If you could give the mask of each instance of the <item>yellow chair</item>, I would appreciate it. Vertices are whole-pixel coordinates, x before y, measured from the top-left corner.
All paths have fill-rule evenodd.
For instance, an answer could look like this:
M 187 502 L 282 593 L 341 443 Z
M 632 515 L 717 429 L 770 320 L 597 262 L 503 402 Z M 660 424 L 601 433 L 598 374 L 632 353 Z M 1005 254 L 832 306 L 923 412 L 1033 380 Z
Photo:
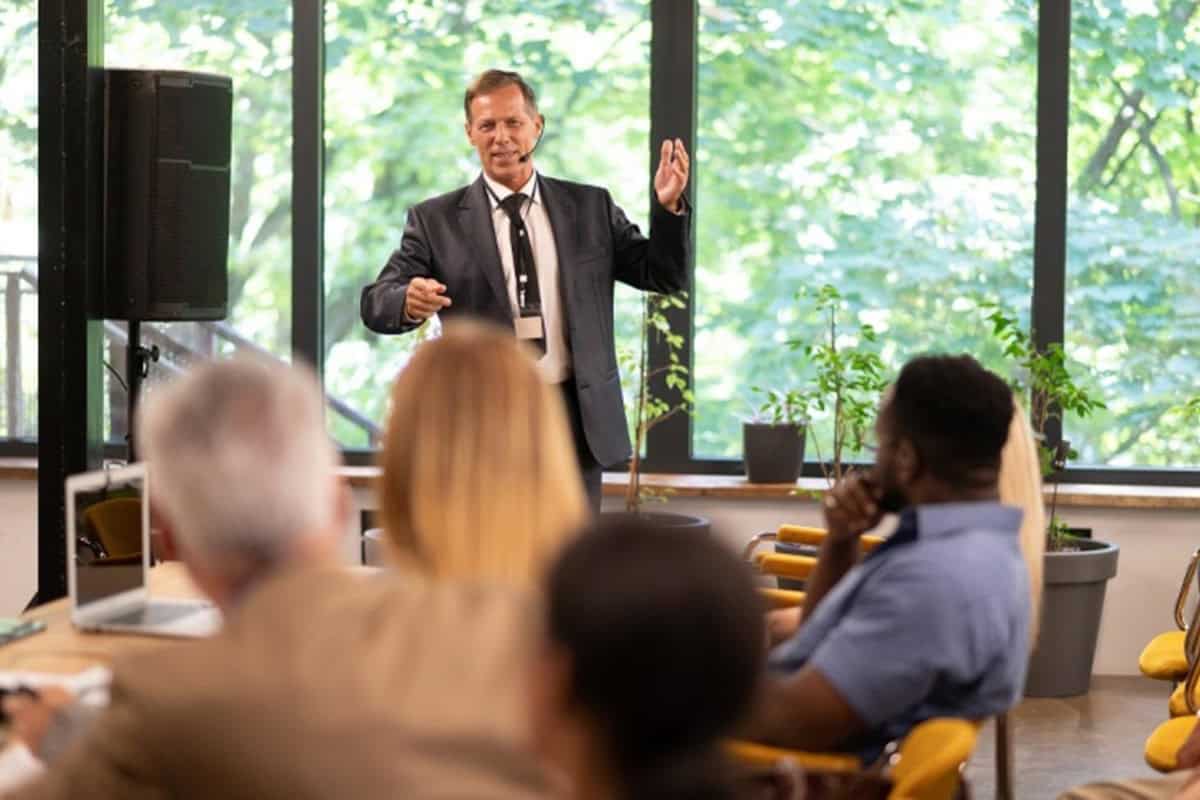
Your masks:
M 795 764 L 807 770 L 836 773 L 852 773 L 860 771 L 863 767 L 860 759 L 851 755 L 828 753 L 813 753 L 783 748 L 742 740 L 729 740 L 725 746 L 727 754 L 737 763 L 750 768 L 768 770 L 774 769 L 785 763 Z
M 1178 769 L 1178 751 L 1190 736 L 1197 723 L 1197 716 L 1187 716 L 1171 719 L 1159 725 L 1147 739 L 1144 750 L 1144 756 L 1147 764 L 1154 769 L 1165 773 Z
M 1169 699 L 1169 713 L 1172 718 L 1195 714 L 1195 710 L 1200 704 L 1200 696 L 1195 689 L 1193 691 L 1190 705 L 1186 697 L 1186 682 L 1181 682 L 1176 686 Z
M 978 737 L 979 723 L 953 718 L 935 718 L 919 724 L 905 737 L 886 765 L 884 776 L 894 785 L 888 795 L 889 800 L 950 800 L 955 797 L 962 781 L 961 770 L 973 751 Z M 863 765 L 857 757 L 841 754 L 804 752 L 743 741 L 731 741 L 726 744 L 726 751 L 736 762 L 752 769 L 773 770 L 792 763 L 810 771 L 833 773 L 853 773 L 862 771 Z
M 1175 622 L 1178 630 L 1156 635 L 1142 652 L 1139 658 L 1139 670 L 1147 677 L 1158 680 L 1181 681 L 1188 672 L 1189 661 L 1186 654 L 1185 640 L 1188 634 L 1189 626 L 1185 618 L 1186 602 L 1200 562 L 1200 549 L 1197 549 L 1190 558 L 1177 598 L 1174 611 Z
M 754 563 L 761 573 L 781 578 L 800 580 L 807 580 L 815 569 L 817 562 L 816 557 L 763 552 L 755 554 Z
M 1185 679 L 1171 696 L 1169 707 L 1172 718 L 1158 726 L 1147 740 L 1144 749 L 1145 760 L 1152 768 L 1165 772 L 1172 771 L 1177 768 L 1177 752 L 1191 734 L 1197 722 L 1196 712 L 1199 706 L 1200 677 L 1200 636 L 1195 635 L 1200 629 L 1200 607 L 1191 620 L 1185 652 L 1191 665 Z
M 94 534 L 104 551 L 103 555 L 113 558 L 117 558 L 137 555 L 141 553 L 142 539 L 142 509 L 140 499 L 133 497 L 112 497 L 88 507 L 82 515 L 86 529 Z
M 803 545 L 818 547 L 826 536 L 826 531 L 821 528 L 783 524 L 775 531 L 770 531 L 757 534 L 749 540 L 743 551 L 743 558 L 750 561 L 755 550 L 759 545 L 765 542 L 779 542 L 796 545 Z M 863 553 L 869 553 L 885 541 L 881 536 L 865 535 L 860 538 L 860 548 Z
M 892 800 L 950 800 L 957 796 L 962 780 L 962 770 L 975 748 L 979 731 L 978 723 L 956 718 L 934 718 L 916 726 L 902 742 L 891 766 L 890 774 L 894 787 L 889 796 Z
M 767 602 L 768 606 L 772 609 L 790 608 L 804 605 L 806 596 L 805 592 L 763 587 L 758 590 Z

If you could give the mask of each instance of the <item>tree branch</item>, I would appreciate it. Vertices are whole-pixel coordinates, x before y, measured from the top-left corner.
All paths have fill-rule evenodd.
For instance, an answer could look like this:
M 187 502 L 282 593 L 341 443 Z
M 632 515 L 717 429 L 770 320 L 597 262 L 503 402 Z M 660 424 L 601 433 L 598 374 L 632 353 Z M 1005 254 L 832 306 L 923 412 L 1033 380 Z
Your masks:
M 1136 153 L 1140 145 L 1140 140 L 1134 142 L 1128 152 L 1122 159 L 1107 181 L 1105 183 L 1103 188 L 1107 190 L 1113 186 L 1128 164 Z
M 1089 193 L 1095 185 L 1099 184 L 1109 162 L 1118 150 L 1122 138 L 1132 125 L 1139 107 L 1144 97 L 1144 92 L 1139 89 L 1127 94 L 1114 78 L 1113 82 L 1123 99 L 1106 134 L 1089 159 L 1079 182 L 1078 189 L 1081 194 Z
M 1161 110 L 1152 120 L 1148 120 L 1138 128 L 1138 134 L 1141 141 L 1149 151 L 1155 163 L 1170 202 L 1172 215 L 1176 220 L 1181 218 L 1178 189 L 1175 185 L 1171 168 L 1169 163 L 1153 142 L 1150 131 L 1161 114 Z
M 1132 448 L 1144 434 L 1156 427 L 1161 420 L 1172 407 L 1169 405 L 1160 405 L 1146 422 L 1137 428 L 1123 439 L 1109 455 L 1110 461 L 1122 455 Z

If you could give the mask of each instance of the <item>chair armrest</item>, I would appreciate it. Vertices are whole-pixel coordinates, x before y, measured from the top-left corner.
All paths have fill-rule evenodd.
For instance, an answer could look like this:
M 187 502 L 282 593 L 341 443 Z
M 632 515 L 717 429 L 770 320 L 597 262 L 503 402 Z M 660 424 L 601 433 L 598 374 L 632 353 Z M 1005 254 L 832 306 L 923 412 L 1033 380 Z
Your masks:
M 759 590 L 761 594 L 767 601 L 770 608 L 775 609 L 798 607 L 802 606 L 805 602 L 806 596 L 805 592 L 764 587 Z
M 776 536 L 778 541 L 792 544 L 818 546 L 822 543 L 827 533 L 824 529 L 806 526 L 790 525 L 781 525 Z M 883 537 L 872 535 L 862 535 L 860 539 L 860 549 L 864 554 L 872 551 L 885 541 Z
M 737 763 L 746 766 L 761 768 L 773 768 L 781 762 L 789 761 L 809 770 L 836 773 L 851 773 L 860 771 L 862 767 L 861 760 L 854 756 L 834 753 L 816 753 L 780 748 L 744 740 L 726 740 L 725 745 L 726 753 Z
M 809 578 L 816 567 L 817 559 L 812 557 L 770 553 L 761 553 L 756 556 L 755 562 L 761 572 L 779 577 L 803 580 Z

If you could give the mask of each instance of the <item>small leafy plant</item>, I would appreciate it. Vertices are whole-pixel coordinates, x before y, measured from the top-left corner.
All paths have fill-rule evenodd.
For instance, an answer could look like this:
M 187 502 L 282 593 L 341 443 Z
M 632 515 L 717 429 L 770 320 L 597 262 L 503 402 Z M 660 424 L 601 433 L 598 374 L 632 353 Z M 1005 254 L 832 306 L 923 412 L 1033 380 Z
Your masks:
M 783 391 L 755 386 L 751 390 L 764 398 L 755 411 L 753 422 L 774 425 L 806 425 L 808 421 L 809 409 L 814 400 L 809 394 L 794 390 Z
M 993 333 L 1017 368 L 1017 373 L 1012 382 L 1014 391 L 1027 398 L 1033 431 L 1037 439 L 1043 479 L 1058 478 L 1065 468 L 1068 461 L 1078 455 L 1066 441 L 1049 441 L 1046 430 L 1049 422 L 1056 419 L 1061 422 L 1067 413 L 1082 419 L 1107 406 L 1088 389 L 1079 385 L 1070 374 L 1066 353 L 1060 343 L 1052 343 L 1042 351 L 1037 348 L 1030 332 L 1020 326 L 1015 317 L 1007 313 L 996 304 L 985 304 L 983 308 Z M 1050 510 L 1046 544 L 1048 552 L 1069 549 L 1074 539 L 1067 531 L 1067 526 L 1055 515 L 1058 483 L 1055 479 Z
M 622 354 L 623 367 L 637 376 L 633 398 L 627 410 L 633 441 L 633 449 L 625 498 L 625 507 L 628 512 L 637 513 L 643 502 L 650 500 L 666 501 L 668 492 L 642 488 L 641 481 L 642 452 L 649 430 L 680 413 L 689 413 L 694 406 L 694 397 L 688 382 L 688 369 L 681 357 L 684 337 L 673 332 L 667 314 L 668 309 L 681 309 L 685 307 L 686 292 L 669 295 L 646 294 L 643 298 L 639 348 L 636 358 L 629 353 Z M 652 335 L 667 345 L 668 363 L 650 369 L 647 342 Z M 671 398 L 654 396 L 651 391 L 651 382 L 661 374 Z
M 811 436 L 824 479 L 831 487 L 844 476 L 847 468 L 843 461 L 844 456 L 862 451 L 876 416 L 880 396 L 887 384 L 884 374 L 884 364 L 876 350 L 877 334 L 872 326 L 862 322 L 849 332 L 842 331 L 840 325 L 845 303 L 842 296 L 834 286 L 826 284 L 817 291 L 814 305 L 824 321 L 824 335 L 817 341 L 792 340 L 787 343 L 790 348 L 803 351 L 814 371 L 814 388 L 810 408 L 831 418 L 832 432 L 828 461 L 822 457 L 819 436 Z M 797 300 L 807 299 L 806 291 L 797 292 Z

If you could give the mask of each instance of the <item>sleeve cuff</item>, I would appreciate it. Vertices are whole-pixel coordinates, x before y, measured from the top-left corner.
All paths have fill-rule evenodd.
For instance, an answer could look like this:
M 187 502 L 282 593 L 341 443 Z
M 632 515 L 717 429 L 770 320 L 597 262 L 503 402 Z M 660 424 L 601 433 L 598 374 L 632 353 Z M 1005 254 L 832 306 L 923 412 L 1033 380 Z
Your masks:
M 680 196 L 679 201 L 679 208 L 677 211 L 673 211 L 664 207 L 664 210 L 669 214 L 678 217 L 688 216 L 690 210 L 690 206 L 687 199 L 686 194 Z

